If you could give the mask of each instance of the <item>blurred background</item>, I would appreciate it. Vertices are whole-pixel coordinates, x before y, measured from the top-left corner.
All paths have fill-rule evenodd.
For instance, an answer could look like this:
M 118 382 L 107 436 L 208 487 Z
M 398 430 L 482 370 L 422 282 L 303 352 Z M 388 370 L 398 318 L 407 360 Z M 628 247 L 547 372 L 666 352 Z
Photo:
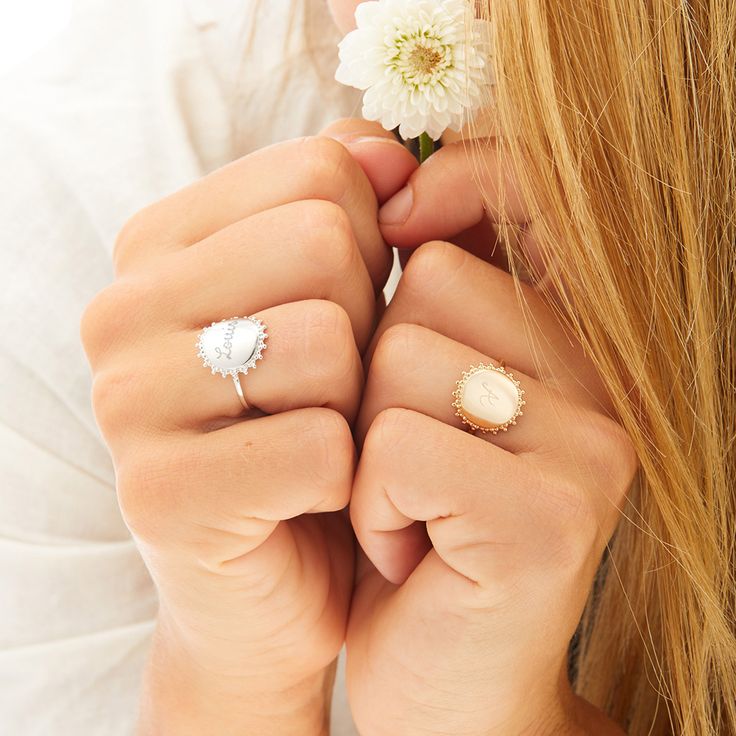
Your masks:
M 31 56 L 65 28 L 71 17 L 72 0 L 0 0 L 0 75 L 4 74 Z

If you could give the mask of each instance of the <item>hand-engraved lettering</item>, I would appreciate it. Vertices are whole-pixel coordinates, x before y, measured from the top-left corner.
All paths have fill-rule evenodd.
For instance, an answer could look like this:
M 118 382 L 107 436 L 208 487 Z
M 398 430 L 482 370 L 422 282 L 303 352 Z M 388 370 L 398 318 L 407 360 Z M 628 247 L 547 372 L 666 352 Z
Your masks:
M 488 382 L 483 381 L 482 384 L 483 387 L 488 393 L 480 396 L 479 401 L 482 405 L 486 401 L 489 407 L 493 407 L 496 400 L 497 402 L 501 397 L 496 394 L 493 390 L 487 383 Z
M 238 321 L 229 321 L 224 334 L 224 341 L 223 348 L 216 346 L 214 349 L 219 359 L 226 358 L 232 361 L 232 340 L 238 325 Z

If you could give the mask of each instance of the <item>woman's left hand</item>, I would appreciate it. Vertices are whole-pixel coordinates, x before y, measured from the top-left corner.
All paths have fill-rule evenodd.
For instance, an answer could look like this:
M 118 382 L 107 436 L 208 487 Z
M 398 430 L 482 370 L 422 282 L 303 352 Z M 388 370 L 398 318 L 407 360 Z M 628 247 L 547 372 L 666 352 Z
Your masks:
M 605 546 L 614 529 L 638 462 L 625 430 L 615 421 L 608 395 L 578 343 L 564 331 L 533 285 L 520 285 L 530 311 L 526 316 L 518 305 L 515 282 L 508 273 L 448 242 L 430 242 L 414 251 L 366 355 L 367 381 L 355 435 L 363 450 L 353 485 L 351 520 L 365 556 L 359 568 L 347 638 L 349 697 L 358 728 L 366 736 L 436 734 L 508 734 L 619 733 L 603 716 L 572 694 L 567 675 L 567 653 Z M 451 403 L 456 380 L 471 366 L 503 359 L 525 391 L 526 406 L 516 425 L 496 435 L 466 432 Z M 415 173 L 415 199 L 421 188 L 421 169 Z

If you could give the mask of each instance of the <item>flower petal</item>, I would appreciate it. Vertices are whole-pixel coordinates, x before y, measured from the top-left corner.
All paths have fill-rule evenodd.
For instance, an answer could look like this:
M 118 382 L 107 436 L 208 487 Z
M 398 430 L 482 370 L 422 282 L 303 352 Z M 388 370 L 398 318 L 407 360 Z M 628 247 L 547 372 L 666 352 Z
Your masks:
M 356 13 L 356 29 L 347 34 L 339 46 L 340 63 L 335 76 L 338 81 L 364 90 L 363 114 L 367 119 L 378 120 L 389 129 L 398 127 L 403 138 L 415 137 L 424 132 L 437 140 L 447 127 L 459 128 L 470 114 L 481 105 L 492 77 L 490 58 L 490 28 L 487 22 L 475 18 L 471 0 L 376 0 L 359 4 Z

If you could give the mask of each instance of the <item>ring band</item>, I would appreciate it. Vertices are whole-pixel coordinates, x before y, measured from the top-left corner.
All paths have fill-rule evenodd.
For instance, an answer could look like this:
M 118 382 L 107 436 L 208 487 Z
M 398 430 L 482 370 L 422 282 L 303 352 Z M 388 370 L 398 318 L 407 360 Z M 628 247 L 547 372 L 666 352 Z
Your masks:
M 240 379 L 240 375 L 239 373 L 233 376 L 233 381 L 235 388 L 237 394 L 241 404 L 245 411 L 249 411 L 250 407 L 245 397 L 242 385 Z
M 469 425 L 471 429 L 496 434 L 500 431 L 506 432 L 510 426 L 517 424 L 517 419 L 523 414 L 522 407 L 527 403 L 523 398 L 525 392 L 511 372 L 506 370 L 504 361 L 499 361 L 499 366 L 481 363 L 477 366 L 471 366 L 468 371 L 463 371 L 462 378 L 456 382 L 457 388 L 453 391 L 455 415 L 460 417 L 463 423 Z
M 197 354 L 202 360 L 203 366 L 210 369 L 213 374 L 218 373 L 224 377 L 231 377 L 241 405 L 247 410 L 251 408 L 246 400 L 241 382 L 241 375 L 246 375 L 251 369 L 255 369 L 266 347 L 266 339 L 268 335 L 265 324 L 254 316 L 237 317 L 213 323 L 200 331 L 197 342 Z

